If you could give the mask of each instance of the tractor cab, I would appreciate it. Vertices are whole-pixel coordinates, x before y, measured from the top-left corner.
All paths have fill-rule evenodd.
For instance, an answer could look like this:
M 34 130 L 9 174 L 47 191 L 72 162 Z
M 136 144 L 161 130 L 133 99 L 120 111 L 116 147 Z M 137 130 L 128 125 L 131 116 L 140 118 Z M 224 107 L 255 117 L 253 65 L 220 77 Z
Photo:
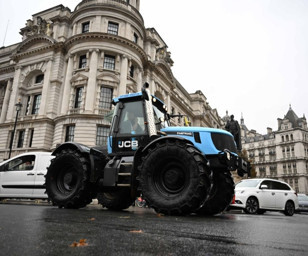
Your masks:
M 153 138 L 157 137 L 160 130 L 169 126 L 167 118 L 167 110 L 163 102 L 154 96 L 146 97 L 144 95 L 150 95 L 149 92 L 140 92 L 131 94 L 123 95 L 117 98 L 113 99 L 113 103 L 115 106 L 110 133 L 108 140 L 108 153 L 111 155 L 115 154 L 119 155 L 134 155 L 136 150 L 141 146 L 142 147 L 146 146 Z

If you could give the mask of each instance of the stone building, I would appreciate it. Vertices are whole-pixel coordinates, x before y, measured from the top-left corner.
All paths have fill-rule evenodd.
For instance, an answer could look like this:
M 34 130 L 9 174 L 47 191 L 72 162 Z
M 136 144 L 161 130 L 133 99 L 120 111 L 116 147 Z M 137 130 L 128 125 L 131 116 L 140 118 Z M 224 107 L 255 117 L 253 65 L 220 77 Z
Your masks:
M 167 45 L 154 28 L 145 28 L 143 18 L 139 11 L 140 0 L 82 0 L 73 11 L 61 5 L 34 14 L 31 19 L 26 21 L 25 27 L 20 30 L 22 42 L 0 49 L 0 161 L 8 158 L 10 145 L 12 141 L 12 156 L 27 151 L 49 151 L 65 141 L 73 141 L 92 146 L 105 144 L 110 124 L 105 117 L 110 111 L 112 98 L 126 93 L 138 92 L 144 82 L 148 82 L 152 93 L 163 100 L 171 113 L 187 115 L 192 125 L 221 128 L 223 124 L 216 110 L 210 107 L 204 94 L 200 91 L 188 93 L 172 73 L 173 62 Z M 172 119 L 172 125 L 183 125 L 183 118 Z M 16 112 L 16 105 L 19 101 L 22 105 L 20 111 Z
M 259 134 L 254 130 L 248 130 L 244 123 L 244 120 L 241 121 L 242 129 L 242 142 L 243 148 L 247 150 L 249 158 L 252 159 L 256 169 L 257 177 L 265 177 L 272 178 L 284 181 L 290 184 L 297 192 L 308 194 L 308 131 L 306 117 L 299 118 L 290 106 L 288 111 L 284 118 L 278 118 L 278 130 L 274 131 L 270 128 L 267 129 L 267 134 L 263 135 Z

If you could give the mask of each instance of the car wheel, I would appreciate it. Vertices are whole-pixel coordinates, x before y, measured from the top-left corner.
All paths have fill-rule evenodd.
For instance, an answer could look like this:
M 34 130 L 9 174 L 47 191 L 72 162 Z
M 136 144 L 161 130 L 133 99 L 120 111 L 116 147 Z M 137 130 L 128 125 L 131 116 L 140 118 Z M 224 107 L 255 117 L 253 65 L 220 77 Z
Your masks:
M 253 197 L 249 197 L 251 198 L 248 198 L 246 202 L 246 206 L 244 210 L 245 213 L 252 214 L 256 214 L 259 210 L 259 204 L 257 198 Z
M 287 201 L 285 207 L 284 214 L 287 216 L 293 216 L 293 215 L 295 211 L 295 207 L 293 202 L 291 201 Z

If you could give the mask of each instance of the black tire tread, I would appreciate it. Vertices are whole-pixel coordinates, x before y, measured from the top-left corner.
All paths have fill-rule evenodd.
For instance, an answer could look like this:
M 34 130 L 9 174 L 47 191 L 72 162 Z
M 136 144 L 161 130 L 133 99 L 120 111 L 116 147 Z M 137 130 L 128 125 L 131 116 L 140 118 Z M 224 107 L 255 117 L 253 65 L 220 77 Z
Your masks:
M 129 208 L 132 204 L 134 200 L 132 198 L 130 194 L 130 190 L 125 188 L 119 188 L 118 190 L 107 192 L 99 192 L 97 195 L 98 203 L 107 208 L 108 209 L 118 211 L 123 210 Z
M 233 198 L 234 194 L 234 182 L 230 172 L 228 171 L 222 171 L 218 170 L 213 174 L 214 176 L 214 187 L 211 194 L 209 198 L 205 203 L 198 211 L 199 214 L 206 215 L 213 215 L 218 214 L 226 210 L 229 206 Z
M 88 172 L 89 161 L 82 154 L 76 150 L 70 149 L 65 149 L 58 153 L 54 159 L 52 159 L 46 175 L 46 193 L 48 194 L 48 198 L 52 201 L 52 203 L 60 208 L 69 208 L 76 209 L 84 207 L 91 202 L 95 195 L 95 190 L 89 180 L 90 175 Z M 60 171 L 59 166 L 63 165 L 63 161 L 66 162 L 68 157 L 81 167 L 79 175 L 81 175 L 80 183 L 74 192 L 69 195 L 65 195 L 57 188 L 56 181 Z
M 211 177 L 211 173 L 206 165 L 205 159 L 201 152 L 191 144 L 178 140 L 167 139 L 159 142 L 153 145 L 147 151 L 138 168 L 139 174 L 137 178 L 139 181 L 140 189 L 145 200 L 148 206 L 154 209 L 156 212 L 168 215 L 183 215 L 191 213 L 195 210 L 205 201 L 209 194 L 212 186 Z M 198 177 L 194 177 L 196 185 L 188 191 L 185 191 L 184 199 L 179 199 L 175 204 L 162 202 L 165 198 L 160 201 L 160 197 L 159 193 L 153 194 L 154 188 L 149 189 L 151 185 L 147 178 L 152 175 L 148 170 L 151 169 L 151 165 L 157 162 L 161 161 L 161 159 L 154 159 L 158 156 L 164 157 L 165 155 L 169 156 L 171 152 L 181 152 L 181 154 L 187 154 L 189 161 L 197 166 L 198 170 Z M 156 170 L 152 170 L 154 173 Z

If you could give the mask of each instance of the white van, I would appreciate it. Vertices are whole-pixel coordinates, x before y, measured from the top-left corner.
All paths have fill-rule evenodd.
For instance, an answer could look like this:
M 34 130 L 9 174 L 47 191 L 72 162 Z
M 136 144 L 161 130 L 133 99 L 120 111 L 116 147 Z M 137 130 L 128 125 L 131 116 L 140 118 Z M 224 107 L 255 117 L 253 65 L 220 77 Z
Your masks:
M 30 152 L 21 154 L 10 159 L 0 163 L 0 199 L 7 198 L 21 198 L 44 199 L 48 198 L 46 193 L 45 195 L 45 176 L 47 171 L 47 167 L 50 165 L 50 161 L 54 156 L 47 152 Z

